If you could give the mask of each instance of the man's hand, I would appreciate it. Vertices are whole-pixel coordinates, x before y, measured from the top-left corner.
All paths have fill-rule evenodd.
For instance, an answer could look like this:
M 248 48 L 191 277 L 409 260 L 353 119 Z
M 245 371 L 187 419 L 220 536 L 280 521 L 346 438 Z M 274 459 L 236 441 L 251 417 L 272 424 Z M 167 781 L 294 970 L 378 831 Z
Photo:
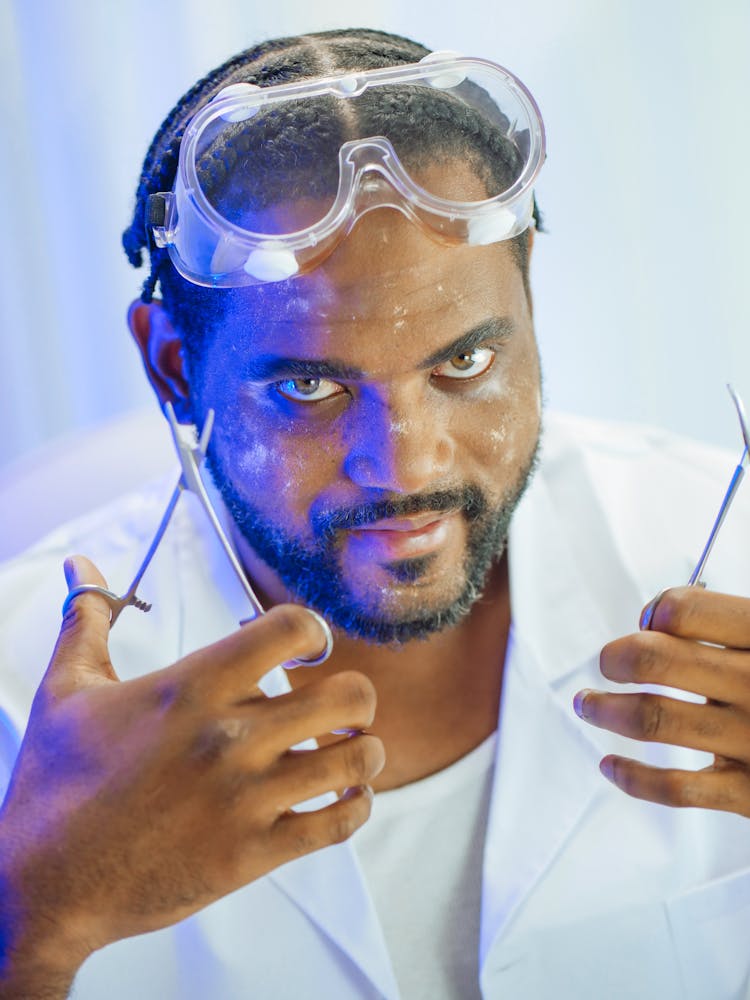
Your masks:
M 348 838 L 370 815 L 370 783 L 385 763 L 380 740 L 359 732 L 373 723 L 375 691 L 365 676 L 349 671 L 313 681 L 288 694 L 269 700 L 256 684 L 271 667 L 295 657 L 318 656 L 325 641 L 319 623 L 302 607 L 280 606 L 219 642 L 156 673 L 120 683 L 108 655 L 109 609 L 102 596 L 91 593 L 76 598 L 65 617 L 52 660 L 35 698 L 27 730 L 0 817 L 0 960 L 0 997 L 37 996 L 36 988 L 7 985 L 22 982 L 67 984 L 89 953 L 115 940 L 170 925 L 289 860 Z M 86 582 L 107 586 L 91 563 L 79 556 L 67 566 L 70 587 Z M 308 752 L 290 750 L 301 741 L 337 730 L 353 730 L 354 736 Z M 346 790 L 336 802 L 316 811 L 295 814 L 290 807 L 331 790 Z
M 640 627 L 644 628 L 649 615 L 651 630 L 629 635 L 604 646 L 599 663 L 604 676 L 614 681 L 662 685 L 703 695 L 707 701 L 701 705 L 651 693 L 618 694 L 587 691 L 577 693 L 574 704 L 578 715 L 593 725 L 640 740 L 672 744 L 713 753 L 714 764 L 697 772 L 654 767 L 612 754 L 601 761 L 601 770 L 617 787 L 636 797 L 672 806 L 692 806 L 727 811 L 750 817 L 750 599 L 728 596 L 694 587 L 671 589 L 644 610 Z

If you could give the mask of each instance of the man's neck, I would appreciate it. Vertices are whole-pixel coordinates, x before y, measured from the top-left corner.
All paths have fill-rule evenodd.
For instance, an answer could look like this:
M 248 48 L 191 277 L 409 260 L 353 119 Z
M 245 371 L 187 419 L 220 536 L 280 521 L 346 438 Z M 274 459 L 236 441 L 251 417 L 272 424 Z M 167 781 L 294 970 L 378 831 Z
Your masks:
M 374 785 L 380 791 L 410 783 L 449 766 L 488 737 L 496 729 L 510 616 L 507 558 L 503 558 L 490 575 L 483 595 L 463 622 L 423 640 L 412 641 L 399 646 L 381 646 L 337 635 L 333 655 L 325 664 L 308 672 L 301 668 L 288 674 L 294 688 L 323 675 L 354 669 L 366 674 L 374 683 L 378 697 L 378 707 L 371 731 L 383 740 L 386 750 L 386 766 Z

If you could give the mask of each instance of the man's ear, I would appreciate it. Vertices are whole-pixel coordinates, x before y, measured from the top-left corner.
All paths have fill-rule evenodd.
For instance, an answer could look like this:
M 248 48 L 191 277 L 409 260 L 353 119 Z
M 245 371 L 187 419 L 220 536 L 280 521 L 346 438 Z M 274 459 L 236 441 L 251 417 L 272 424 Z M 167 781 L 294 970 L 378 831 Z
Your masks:
M 147 375 L 163 409 L 167 400 L 173 404 L 178 421 L 192 420 L 189 402 L 190 392 L 184 362 L 183 346 L 181 338 L 170 322 L 160 302 L 155 300 L 148 304 L 136 299 L 128 309 L 128 325 L 140 351 Z

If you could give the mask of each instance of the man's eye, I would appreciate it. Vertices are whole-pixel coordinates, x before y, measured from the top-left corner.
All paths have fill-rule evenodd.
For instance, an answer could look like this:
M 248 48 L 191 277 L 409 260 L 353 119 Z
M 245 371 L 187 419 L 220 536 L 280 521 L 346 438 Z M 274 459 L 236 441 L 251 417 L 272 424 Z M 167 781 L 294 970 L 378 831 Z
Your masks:
M 290 400 L 304 402 L 316 402 L 328 399 L 344 391 L 341 385 L 329 379 L 317 378 L 294 378 L 277 382 L 274 387 L 280 394 Z
M 476 377 L 487 371 L 491 366 L 497 353 L 491 348 L 478 348 L 470 352 L 458 354 L 446 362 L 436 367 L 431 374 L 452 379 L 468 379 Z

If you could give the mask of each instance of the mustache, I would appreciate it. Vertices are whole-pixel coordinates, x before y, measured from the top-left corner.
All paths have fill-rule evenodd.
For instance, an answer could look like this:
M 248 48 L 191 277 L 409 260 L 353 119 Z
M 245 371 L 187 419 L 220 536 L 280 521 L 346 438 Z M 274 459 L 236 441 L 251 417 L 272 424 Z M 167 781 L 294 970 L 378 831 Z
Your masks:
M 460 511 L 469 522 L 474 522 L 484 515 L 488 508 L 488 503 L 480 489 L 472 484 L 462 488 L 436 491 L 430 493 L 391 498 L 315 514 L 312 519 L 312 526 L 316 536 L 331 538 L 337 531 L 355 529 L 378 521 L 424 513 L 444 513 Z

